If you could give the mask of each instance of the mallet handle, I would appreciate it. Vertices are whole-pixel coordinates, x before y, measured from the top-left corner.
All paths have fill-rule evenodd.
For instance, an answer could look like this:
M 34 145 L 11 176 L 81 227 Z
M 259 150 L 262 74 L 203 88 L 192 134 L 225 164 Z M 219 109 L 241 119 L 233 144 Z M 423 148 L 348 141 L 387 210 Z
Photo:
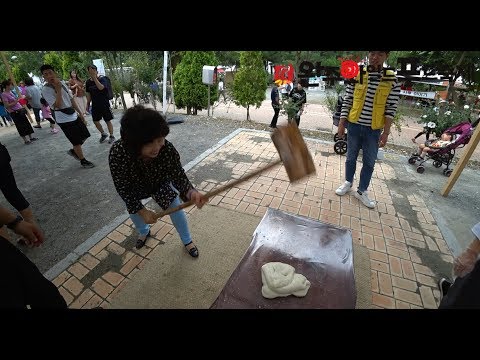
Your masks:
M 257 169 L 244 176 L 218 188 L 209 192 L 203 195 L 208 199 L 243 182 L 281 163 L 283 160 L 279 159 L 263 167 Z M 176 207 L 168 209 L 160 213 L 156 214 L 157 218 L 156 220 L 164 216 L 172 213 L 195 204 L 191 199 L 190 201 L 183 203 Z

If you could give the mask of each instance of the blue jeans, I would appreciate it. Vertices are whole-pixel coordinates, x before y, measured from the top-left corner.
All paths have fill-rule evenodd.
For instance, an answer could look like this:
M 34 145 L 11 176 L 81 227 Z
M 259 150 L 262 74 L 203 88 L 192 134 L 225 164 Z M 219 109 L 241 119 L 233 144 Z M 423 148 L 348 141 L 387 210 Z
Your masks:
M 184 210 L 179 210 L 169 215 L 173 224 L 175 228 L 179 234 L 182 242 L 185 245 L 191 242 L 191 237 L 188 226 L 186 214 L 185 214 Z M 131 219 L 140 235 L 141 236 L 146 236 L 150 230 L 150 225 L 145 223 L 142 217 L 137 213 L 133 214 L 129 214 Z M 179 196 L 177 196 L 171 204 L 169 208 L 175 207 L 181 204 Z
M 371 127 L 347 122 L 347 156 L 345 164 L 346 180 L 352 183 L 356 169 L 356 163 L 360 148 L 363 152 L 362 159 L 363 163 L 360 175 L 360 180 L 358 190 L 362 192 L 366 191 L 371 180 L 378 151 L 379 146 L 378 144 L 381 133 L 380 129 L 376 130 L 372 130 Z

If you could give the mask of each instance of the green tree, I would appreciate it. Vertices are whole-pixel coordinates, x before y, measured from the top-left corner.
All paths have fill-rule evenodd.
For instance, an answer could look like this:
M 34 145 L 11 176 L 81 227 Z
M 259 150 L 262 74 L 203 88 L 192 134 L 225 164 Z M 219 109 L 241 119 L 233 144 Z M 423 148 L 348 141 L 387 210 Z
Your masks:
M 136 51 L 128 54 L 128 58 L 126 60 L 126 64 L 134 68 L 138 81 L 148 86 L 152 81 L 161 76 L 162 71 L 163 67 L 163 53 L 158 51 L 151 52 L 143 51 Z
M 250 115 L 249 110 L 250 106 L 255 105 L 257 109 L 260 107 L 262 102 L 265 98 L 266 90 L 268 85 L 267 83 L 268 75 L 264 68 L 262 58 L 262 53 L 259 51 L 244 51 L 240 53 L 240 67 L 235 77 L 233 84 L 233 100 L 235 104 L 247 108 L 247 120 L 250 120 Z
M 231 67 L 235 65 L 237 65 L 238 66 L 240 58 L 240 52 L 238 51 L 217 51 L 215 52 L 216 58 L 217 58 L 219 63 L 218 65 L 230 66 Z
M 106 75 L 110 77 L 113 93 L 114 91 L 114 108 L 117 108 L 117 100 L 119 96 L 122 102 L 122 106 L 125 110 L 127 108 L 124 95 L 124 91 L 128 91 L 135 105 L 134 93 L 135 73 L 125 71 L 124 66 L 124 58 L 127 65 L 130 58 L 133 53 L 129 52 L 113 51 L 108 52 L 104 51 L 101 57 L 105 59 L 106 67 Z
M 62 65 L 63 75 L 65 79 L 70 78 L 70 71 L 75 70 L 81 79 L 85 80 L 85 76 L 81 76 L 87 72 L 83 68 L 85 67 L 78 51 L 66 51 L 62 53 L 62 59 L 63 63 Z
M 447 98 L 452 98 L 457 104 L 457 94 L 454 87 L 455 81 L 461 77 L 464 84 L 468 85 L 471 89 L 475 88 L 479 89 L 478 77 L 477 72 L 480 62 L 480 51 L 412 51 L 409 56 L 418 58 L 422 69 L 426 75 L 433 75 L 437 74 L 449 77 L 449 82 Z
M 6 60 L 7 60 L 16 82 L 23 80 L 31 74 L 40 76 L 39 69 L 43 62 L 43 56 L 44 52 L 40 51 L 10 51 L 4 53 Z M 5 79 L 9 78 L 9 76 L 2 60 L 0 63 L 0 79 L 4 80 Z
M 187 114 L 196 115 L 198 111 L 207 107 L 208 103 L 208 86 L 202 83 L 202 71 L 204 65 L 217 66 L 218 62 L 214 52 L 212 51 L 186 51 L 183 55 L 181 62 L 177 65 L 173 74 L 173 82 L 175 98 L 175 105 L 179 108 L 187 108 Z M 214 90 L 210 97 L 210 106 L 216 98 L 217 90 L 214 85 Z
M 52 65 L 55 70 L 59 76 L 59 77 L 64 78 L 65 78 L 64 74 L 63 73 L 63 59 L 61 53 L 56 51 L 48 51 L 44 56 L 44 63 L 47 64 Z

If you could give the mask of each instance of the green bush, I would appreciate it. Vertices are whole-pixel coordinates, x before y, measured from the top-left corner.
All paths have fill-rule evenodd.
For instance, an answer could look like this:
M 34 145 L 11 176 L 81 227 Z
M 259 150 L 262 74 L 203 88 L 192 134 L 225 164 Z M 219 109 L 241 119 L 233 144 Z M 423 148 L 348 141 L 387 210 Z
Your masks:
M 330 91 L 327 91 L 325 94 L 325 99 L 323 103 L 327 108 L 329 112 L 333 115 L 335 113 L 337 105 L 338 97 L 338 96 L 342 96 L 341 95 L 334 93 Z
M 418 123 L 422 124 L 424 127 L 431 123 L 435 124 L 434 132 L 438 138 L 445 130 L 452 126 L 465 121 L 470 121 L 471 113 L 471 109 L 469 105 L 465 105 L 462 107 L 457 107 L 454 105 L 448 105 L 447 103 L 443 103 L 438 106 L 431 108 L 426 108 Z
M 282 99 L 280 101 L 280 106 L 281 112 L 282 114 L 287 116 L 288 120 L 293 120 L 300 107 L 300 105 L 291 100 L 293 99 L 289 97 L 288 98 Z

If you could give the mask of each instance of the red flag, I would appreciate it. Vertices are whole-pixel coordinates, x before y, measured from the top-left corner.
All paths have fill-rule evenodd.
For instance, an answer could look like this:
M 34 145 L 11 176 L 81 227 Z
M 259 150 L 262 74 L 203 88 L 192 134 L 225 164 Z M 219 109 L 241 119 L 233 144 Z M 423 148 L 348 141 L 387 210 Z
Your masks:
M 288 64 L 290 65 L 275 65 L 274 68 L 274 81 L 278 80 L 282 81 L 282 84 L 289 83 L 293 82 L 294 78 L 294 68 L 292 64 Z

